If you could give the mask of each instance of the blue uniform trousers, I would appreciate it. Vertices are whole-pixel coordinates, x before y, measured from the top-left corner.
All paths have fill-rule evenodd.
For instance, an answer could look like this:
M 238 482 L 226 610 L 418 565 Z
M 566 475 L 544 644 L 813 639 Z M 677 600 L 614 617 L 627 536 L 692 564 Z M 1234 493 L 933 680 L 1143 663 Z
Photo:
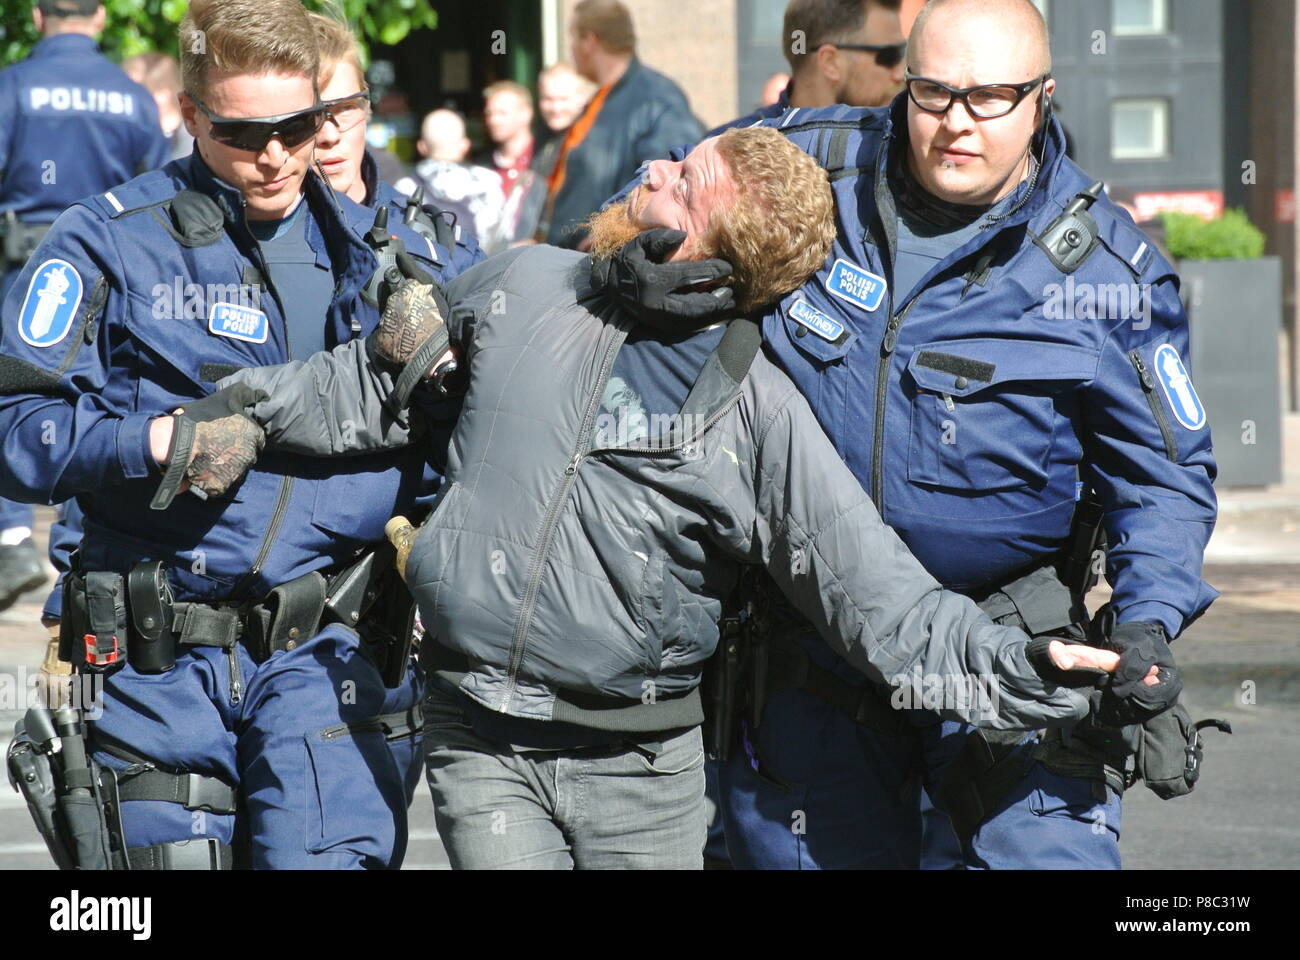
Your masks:
M 256 868 L 301 869 L 399 868 L 407 845 L 407 810 L 420 778 L 422 735 L 417 727 L 392 740 L 372 719 L 409 710 L 420 702 L 422 684 L 413 668 L 398 689 L 387 689 L 353 631 L 332 625 L 291 651 L 277 652 L 259 667 L 240 644 L 235 649 L 243 694 L 234 698 L 229 654 L 216 647 L 189 648 L 168 673 L 147 675 L 127 665 L 106 679 L 102 715 L 92 723 L 96 759 L 120 770 L 129 764 L 121 752 L 154 761 L 167 770 L 216 777 L 238 789 L 239 809 L 233 816 L 186 810 L 181 804 L 157 801 L 123 802 L 123 826 L 128 848 L 205 837 L 247 848 L 249 865 Z
M 734 751 L 719 778 L 728 849 L 737 867 L 767 869 L 871 868 L 1119 869 L 1120 799 L 1110 794 L 1103 803 L 1095 799 L 1091 779 L 1057 775 L 1037 761 L 961 850 L 945 814 L 920 799 L 937 795 L 948 767 L 958 755 L 971 728 L 921 711 L 909 711 L 916 737 L 887 735 L 856 723 L 822 699 L 798 690 L 785 690 L 769 699 L 760 728 L 747 732 L 747 749 Z M 1022 753 L 1037 746 L 1031 737 L 1017 749 Z

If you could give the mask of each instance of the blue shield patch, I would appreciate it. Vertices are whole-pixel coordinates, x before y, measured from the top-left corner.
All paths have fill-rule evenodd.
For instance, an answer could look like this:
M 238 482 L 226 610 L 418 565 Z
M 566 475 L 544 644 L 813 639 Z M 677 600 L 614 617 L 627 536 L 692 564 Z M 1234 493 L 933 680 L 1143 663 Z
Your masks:
M 1205 410 L 1191 382 L 1190 377 L 1176 348 L 1167 342 L 1154 351 L 1154 366 L 1172 411 L 1180 424 L 1192 431 L 1200 430 L 1206 425 L 1207 419 Z
M 794 320 L 829 342 L 836 342 L 844 332 L 844 325 L 822 312 L 813 307 L 803 300 L 797 300 L 790 307 L 790 315 Z
M 870 312 L 876 310 L 883 301 L 887 287 L 884 279 L 842 259 L 837 259 L 826 282 L 826 288 L 830 294 Z
M 264 312 L 250 307 L 222 302 L 212 304 L 209 320 L 209 331 L 214 334 L 256 344 L 262 344 L 267 341 L 269 328 L 268 318 Z
M 43 263 L 33 274 L 18 320 L 18 332 L 23 341 L 32 346 L 42 348 L 56 345 L 66 337 L 72 328 L 83 295 L 84 285 L 76 269 L 69 262 L 59 259 L 52 259 Z

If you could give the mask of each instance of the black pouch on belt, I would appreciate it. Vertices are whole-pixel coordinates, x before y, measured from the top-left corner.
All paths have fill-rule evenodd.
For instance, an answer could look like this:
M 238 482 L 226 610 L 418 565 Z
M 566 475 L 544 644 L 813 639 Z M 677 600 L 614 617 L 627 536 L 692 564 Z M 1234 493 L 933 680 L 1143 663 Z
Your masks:
M 1171 708 L 1148 721 L 1142 727 L 1142 734 L 1137 756 L 1137 772 L 1152 792 L 1162 799 L 1171 799 L 1191 792 L 1199 778 L 1203 752 L 1199 730 L 1210 725 L 1223 732 L 1231 734 L 1231 726 L 1224 721 L 1215 719 L 1194 722 L 1186 709 L 1179 703 Z
M 60 659 L 73 664 L 82 672 L 105 673 L 115 670 L 125 661 L 128 648 L 128 628 L 124 577 L 114 572 L 94 571 L 79 573 L 73 570 L 65 578 L 62 619 L 60 625 Z

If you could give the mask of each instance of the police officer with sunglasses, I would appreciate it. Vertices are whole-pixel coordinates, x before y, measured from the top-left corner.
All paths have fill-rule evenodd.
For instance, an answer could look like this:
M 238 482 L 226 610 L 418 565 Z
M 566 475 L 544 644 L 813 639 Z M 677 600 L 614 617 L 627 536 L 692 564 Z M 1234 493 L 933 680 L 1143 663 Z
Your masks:
M 782 114 L 791 107 L 804 108 L 828 107 L 837 104 L 865 107 L 885 106 L 902 88 L 906 39 L 900 28 L 900 0 L 791 0 L 785 11 L 781 40 L 792 78 L 777 102 L 712 130 L 707 136 L 714 136 L 731 127 L 744 127 Z
M 119 794 L 101 822 L 114 865 L 134 868 L 396 868 L 406 849 L 406 807 L 418 775 L 419 685 L 406 657 L 401 626 L 378 622 L 392 608 L 344 588 L 366 578 L 369 545 L 383 540 L 383 523 L 424 495 L 424 457 L 410 451 L 324 462 L 267 453 L 238 483 L 234 478 L 257 457 L 262 438 L 235 395 L 204 401 L 216 381 L 243 367 L 283 363 L 370 334 L 379 320 L 378 248 L 445 282 L 455 273 L 449 253 L 392 218 L 383 230 L 369 230 L 376 213 L 337 193 L 312 169 L 316 135 L 339 103 L 323 104 L 318 91 L 319 51 L 311 23 L 299 0 L 192 0 L 180 33 L 183 119 L 196 141 L 193 155 L 74 204 L 47 234 L 3 303 L 0 433 L 4 444 L 0 494 L 31 503 L 78 498 L 86 531 L 64 595 L 62 652 L 79 672 L 103 678 L 102 712 L 88 718 L 94 788 Z

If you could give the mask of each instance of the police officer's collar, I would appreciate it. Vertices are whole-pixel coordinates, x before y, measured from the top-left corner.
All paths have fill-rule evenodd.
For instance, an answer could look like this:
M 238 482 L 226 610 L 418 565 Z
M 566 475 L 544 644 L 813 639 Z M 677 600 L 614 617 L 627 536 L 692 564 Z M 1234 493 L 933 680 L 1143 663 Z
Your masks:
M 241 192 L 217 177 L 203 159 L 197 141 L 188 160 L 187 179 L 192 188 L 211 197 L 218 203 L 228 221 L 237 222 L 241 220 L 246 204 Z
M 365 198 L 363 205 L 372 208 L 378 206 L 377 189 L 379 179 L 377 163 L 369 151 L 365 149 L 361 165 L 361 176 L 366 189 Z
M 196 144 L 188 160 L 187 179 L 191 187 L 213 198 L 222 209 L 224 215 L 232 222 L 241 222 L 246 211 L 246 201 L 239 190 L 217 177 L 203 159 Z M 306 200 L 311 201 L 312 212 L 319 213 L 324 209 L 331 209 L 338 220 L 344 220 L 337 210 L 336 202 L 332 196 L 327 196 L 314 172 L 310 168 L 303 180 L 303 189 Z
M 49 55 L 60 54 L 81 50 L 89 52 L 99 50 L 98 42 L 92 37 L 78 33 L 65 33 L 43 38 L 32 48 L 29 58 Z

